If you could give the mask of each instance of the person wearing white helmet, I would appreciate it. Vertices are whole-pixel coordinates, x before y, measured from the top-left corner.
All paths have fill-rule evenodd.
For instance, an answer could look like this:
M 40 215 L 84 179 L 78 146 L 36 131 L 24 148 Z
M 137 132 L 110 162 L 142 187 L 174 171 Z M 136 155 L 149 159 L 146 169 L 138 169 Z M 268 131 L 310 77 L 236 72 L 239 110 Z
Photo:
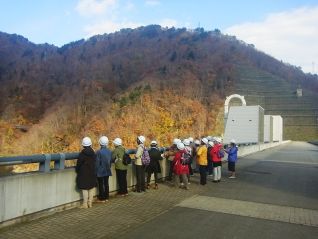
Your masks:
M 176 154 L 178 150 L 177 148 L 177 144 L 181 142 L 181 140 L 177 138 L 176 137 L 173 141 L 173 143 L 169 148 L 164 154 L 164 156 L 167 160 L 169 168 L 169 171 L 167 179 L 168 181 L 172 181 L 173 171 L 173 162 L 175 155 Z
M 230 142 L 230 146 L 226 149 L 225 150 L 225 151 L 228 155 L 228 170 L 230 173 L 229 178 L 231 179 L 235 179 L 236 177 L 235 166 L 237 161 L 237 157 L 238 149 L 236 145 L 236 143 L 234 139 L 233 138 Z
M 96 155 L 94 151 L 91 146 L 92 146 L 92 142 L 90 138 L 88 137 L 84 137 L 82 141 L 83 150 L 80 152 L 76 165 L 76 171 L 77 175 L 76 179 L 77 187 L 82 190 L 83 196 L 83 203 L 80 208 L 85 208 L 92 207 L 94 188 L 96 184 L 96 172 L 95 167 Z
M 188 190 L 189 188 L 188 183 L 188 179 L 187 175 L 189 174 L 189 170 L 188 165 L 189 157 L 186 157 L 187 153 L 185 149 L 185 145 L 181 142 L 180 141 L 177 145 L 177 149 L 178 149 L 177 153 L 175 155 L 173 162 L 173 170 L 175 177 L 175 185 L 176 187 L 181 187 L 184 186 L 184 188 Z M 181 186 L 180 186 L 180 179 L 182 181 Z
M 214 145 L 213 141 L 210 141 L 209 141 L 207 145 L 207 158 L 208 162 L 207 169 L 208 176 L 211 176 L 209 177 L 213 176 L 213 164 L 212 160 L 211 153 L 210 153 Z M 211 139 L 212 140 L 212 136 Z
M 206 173 L 208 161 L 207 163 L 207 147 L 206 145 L 208 142 L 206 138 L 204 138 L 201 140 L 201 144 L 199 147 L 197 151 L 197 164 L 199 165 L 200 179 L 200 183 L 201 185 L 205 185 L 207 180 L 207 173 Z
M 138 145 L 135 156 L 134 165 L 135 163 L 136 181 L 136 185 L 135 192 L 139 193 L 144 192 L 146 191 L 145 182 L 145 168 L 146 166 L 142 160 L 142 157 L 144 157 L 144 154 L 146 150 L 144 145 L 145 141 L 146 140 L 144 136 L 141 135 L 137 137 L 137 145 Z M 150 157 L 149 160 L 150 162 Z
M 128 167 L 124 162 L 125 149 L 122 145 L 122 140 L 119 138 L 115 138 L 113 141 L 115 148 L 112 152 L 112 161 L 115 163 L 116 177 L 118 185 L 118 190 L 117 195 L 124 196 L 128 195 L 127 184 L 127 171 Z
M 189 138 L 190 144 L 194 142 L 194 141 L 193 137 L 189 137 L 188 140 Z
M 223 146 L 220 142 L 222 141 L 221 138 L 216 137 L 215 139 L 214 146 L 211 151 L 212 158 L 213 164 L 213 178 L 214 176 L 213 182 L 215 182 L 216 183 L 221 181 L 221 173 L 222 161 L 222 157 L 224 157 L 224 153 Z
M 153 140 L 151 143 L 151 148 L 149 149 L 150 163 L 148 167 L 146 167 L 147 177 L 147 189 L 150 189 L 150 183 L 151 175 L 154 174 L 155 184 L 154 188 L 157 189 L 158 189 L 158 173 L 161 173 L 161 170 L 159 161 L 163 160 L 162 159 L 160 150 L 159 150 L 157 141 Z
M 104 202 L 108 201 L 109 197 L 109 176 L 112 176 L 111 167 L 112 160 L 111 157 L 111 151 L 107 148 L 109 141 L 107 137 L 106 136 L 102 136 L 99 140 L 100 147 L 101 147 L 96 153 L 96 172 L 98 184 L 98 189 L 99 193 L 97 197 L 98 199 L 97 203 L 98 202 Z
M 190 139 L 184 139 L 183 143 L 184 143 L 186 153 L 187 153 L 188 156 L 189 154 L 189 163 L 188 161 L 189 174 L 187 175 L 188 177 L 188 184 L 190 184 L 190 175 L 193 175 L 192 168 L 191 163 L 192 165 L 193 158 L 193 154 L 192 150 L 191 143 Z

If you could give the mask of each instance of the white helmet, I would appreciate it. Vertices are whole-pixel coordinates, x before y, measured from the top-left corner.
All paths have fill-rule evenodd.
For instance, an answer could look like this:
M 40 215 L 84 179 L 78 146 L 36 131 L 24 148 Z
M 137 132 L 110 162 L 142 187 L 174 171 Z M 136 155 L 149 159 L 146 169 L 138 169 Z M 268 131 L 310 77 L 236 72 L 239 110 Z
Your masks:
M 122 145 L 122 140 L 119 138 L 115 138 L 115 140 L 113 142 L 115 146 L 119 146 Z
M 222 141 L 223 140 L 219 137 L 217 137 L 216 140 L 216 142 L 221 143 Z
M 197 139 L 193 142 L 197 145 L 200 145 L 200 141 Z
M 188 138 L 188 139 L 190 142 L 191 143 L 195 140 L 191 137 Z
M 231 139 L 230 143 L 236 144 L 235 143 L 237 142 L 233 139 Z
M 107 146 L 109 142 L 109 141 L 108 137 L 104 136 L 102 136 L 99 140 L 99 144 L 102 146 Z
M 173 141 L 173 144 L 176 145 L 181 142 L 181 140 L 177 138 L 176 137 Z
M 151 140 L 151 145 L 157 145 L 157 141 L 153 140 L 152 142 Z
M 190 144 L 190 140 L 189 139 L 185 139 L 184 138 L 183 143 L 185 146 L 189 146 Z
M 86 147 L 87 146 L 91 146 L 92 144 L 92 142 L 90 138 L 88 137 L 84 137 L 82 141 L 82 146 Z
M 144 144 L 146 139 L 144 136 L 141 135 L 137 137 L 142 144 Z
M 210 141 L 214 138 L 211 136 L 207 136 L 207 140 Z
M 179 150 L 183 150 L 185 147 L 183 143 L 181 142 L 180 141 L 177 145 L 177 147 Z
M 201 141 L 205 144 L 209 143 L 208 142 L 207 138 L 202 138 Z
M 209 141 L 208 143 L 212 148 L 214 145 L 215 144 L 211 141 Z

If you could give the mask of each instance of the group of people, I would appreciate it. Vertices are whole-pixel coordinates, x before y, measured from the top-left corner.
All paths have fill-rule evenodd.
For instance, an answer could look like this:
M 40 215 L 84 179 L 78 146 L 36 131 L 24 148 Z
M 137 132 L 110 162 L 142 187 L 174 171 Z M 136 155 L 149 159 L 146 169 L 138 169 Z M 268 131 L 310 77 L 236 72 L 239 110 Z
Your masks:
M 166 159 L 169 163 L 169 169 L 168 180 L 172 180 L 174 174 L 174 182 L 176 187 L 189 189 L 190 177 L 194 171 L 199 171 L 200 175 L 200 184 L 204 186 L 207 182 L 207 174 L 213 175 L 213 182 L 221 182 L 221 169 L 224 152 L 228 154 L 228 168 L 231 173 L 230 178 L 235 178 L 235 163 L 237 159 L 237 147 L 232 139 L 230 146 L 224 149 L 221 138 L 215 137 L 208 137 L 193 141 L 192 137 L 182 140 L 178 139 L 174 139 L 172 145 L 162 154 L 156 141 L 151 141 L 149 150 L 145 146 L 146 137 L 139 135 L 136 140 L 138 146 L 133 160 L 135 169 L 136 183 L 134 190 L 137 194 L 144 192 L 151 187 L 150 182 L 152 174 L 154 174 L 154 189 L 158 189 L 158 175 L 161 171 L 160 160 Z M 83 148 L 79 155 L 76 166 L 77 179 L 76 177 L 77 187 L 82 190 L 83 196 L 83 201 L 82 208 L 87 208 L 92 207 L 94 193 L 94 189 L 97 185 L 98 189 L 97 202 L 107 202 L 109 199 L 109 177 L 112 176 L 111 165 L 115 163 L 115 168 L 118 187 L 117 195 L 124 196 L 128 195 L 127 184 L 127 173 L 128 165 L 132 160 L 122 145 L 122 140 L 119 138 L 113 139 L 114 149 L 110 150 L 108 146 L 109 140 L 106 136 L 102 136 L 99 140 L 100 149 L 95 152 L 92 147 L 92 140 L 88 137 L 83 138 L 82 143 Z M 146 175 L 147 172 L 147 180 L 145 183 Z
M 172 180 L 172 175 L 175 175 L 175 185 L 189 190 L 190 179 L 190 175 L 193 175 L 193 171 L 198 171 L 200 174 L 200 184 L 204 186 L 207 182 L 207 175 L 213 176 L 213 182 L 217 183 L 221 181 L 221 175 L 222 159 L 227 152 L 228 156 L 228 169 L 230 173 L 229 178 L 233 179 L 236 178 L 235 171 L 235 164 L 237 160 L 237 156 L 238 148 L 235 143 L 235 140 L 231 140 L 229 147 L 224 148 L 222 144 L 222 138 L 209 136 L 203 138 L 200 140 L 194 140 L 191 137 L 182 141 L 179 139 L 174 139 L 173 144 L 165 154 L 165 156 L 170 164 L 168 180 Z

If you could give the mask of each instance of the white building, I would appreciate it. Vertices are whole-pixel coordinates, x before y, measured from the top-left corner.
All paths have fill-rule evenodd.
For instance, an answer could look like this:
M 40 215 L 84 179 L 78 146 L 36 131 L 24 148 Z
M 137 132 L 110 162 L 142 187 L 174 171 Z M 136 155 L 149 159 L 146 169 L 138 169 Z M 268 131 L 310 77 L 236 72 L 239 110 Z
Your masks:
M 269 115 L 264 115 L 264 143 L 274 142 L 273 141 L 273 116 Z
M 225 123 L 224 143 L 227 144 L 229 143 L 231 139 L 235 139 L 237 143 L 243 144 L 254 143 L 262 143 L 264 140 L 264 110 L 261 106 L 257 105 L 258 106 L 234 106 L 230 107 L 228 112 L 227 119 Z

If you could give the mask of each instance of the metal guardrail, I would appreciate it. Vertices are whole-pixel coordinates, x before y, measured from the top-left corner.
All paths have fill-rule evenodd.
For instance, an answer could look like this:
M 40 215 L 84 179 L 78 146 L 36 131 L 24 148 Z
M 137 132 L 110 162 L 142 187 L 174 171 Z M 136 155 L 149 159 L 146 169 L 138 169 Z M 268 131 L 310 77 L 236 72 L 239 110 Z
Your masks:
M 42 172 L 49 172 L 50 170 L 50 163 L 54 161 L 54 170 L 61 170 L 65 169 L 65 161 L 67 160 L 71 160 L 78 159 L 79 155 L 79 151 L 75 153 L 65 153 L 43 154 L 39 154 L 24 156 L 16 156 L 0 157 L 0 166 L 11 166 L 15 165 L 26 164 L 39 163 L 39 171 Z M 136 149 L 129 149 L 125 151 L 128 154 L 134 154 L 136 153 Z M 163 148 L 159 148 L 161 152 L 163 152 L 167 150 L 169 148 L 165 147 L 161 147 Z

